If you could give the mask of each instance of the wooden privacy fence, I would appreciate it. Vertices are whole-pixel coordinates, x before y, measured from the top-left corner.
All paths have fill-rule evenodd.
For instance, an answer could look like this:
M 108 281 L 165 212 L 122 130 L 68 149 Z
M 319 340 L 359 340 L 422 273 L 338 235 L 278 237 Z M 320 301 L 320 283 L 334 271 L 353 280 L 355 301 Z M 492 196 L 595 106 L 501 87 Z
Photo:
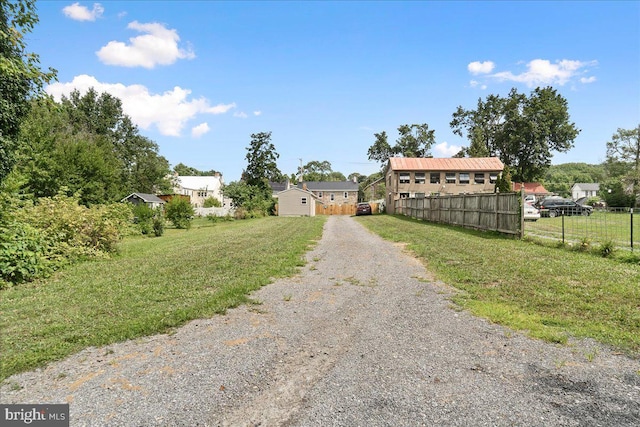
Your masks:
M 358 206 L 354 204 L 332 205 L 324 205 L 320 203 L 316 203 L 316 215 L 356 215 L 356 206 Z M 372 213 L 379 213 L 379 204 L 377 203 L 369 202 L 372 209 Z
M 466 227 L 480 230 L 495 231 L 506 234 L 522 236 L 522 226 L 520 200 L 520 193 L 495 193 L 489 194 L 480 193 L 444 196 L 429 196 L 422 198 L 406 198 L 395 201 L 395 212 L 404 215 L 423 220 Z

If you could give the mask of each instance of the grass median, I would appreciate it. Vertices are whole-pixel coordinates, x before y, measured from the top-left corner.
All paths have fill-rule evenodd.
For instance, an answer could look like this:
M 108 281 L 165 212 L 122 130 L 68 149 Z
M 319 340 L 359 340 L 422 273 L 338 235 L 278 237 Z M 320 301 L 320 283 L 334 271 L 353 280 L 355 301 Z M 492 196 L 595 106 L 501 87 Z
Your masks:
M 271 217 L 261 219 L 216 223 L 200 220 L 189 231 L 170 229 L 161 238 L 130 238 L 121 243 L 119 255 L 109 260 L 85 262 L 69 268 L 49 279 L 0 291 L 1 379 L 18 372 L 38 367 L 90 346 L 99 346 L 147 335 L 165 332 L 190 320 L 210 316 L 250 301 L 248 294 L 279 277 L 291 276 L 304 262 L 303 255 L 321 236 L 324 219 L 320 217 L 310 218 L 292 218 Z
M 569 337 L 590 337 L 620 350 L 634 357 L 640 357 L 640 265 L 598 257 L 593 254 L 543 246 L 498 235 L 440 225 L 388 215 L 358 218 L 364 225 L 387 240 L 406 243 L 408 249 L 422 259 L 427 269 L 440 280 L 458 289 L 452 300 L 475 314 L 517 330 L 525 331 L 531 336 L 553 342 L 566 343 Z

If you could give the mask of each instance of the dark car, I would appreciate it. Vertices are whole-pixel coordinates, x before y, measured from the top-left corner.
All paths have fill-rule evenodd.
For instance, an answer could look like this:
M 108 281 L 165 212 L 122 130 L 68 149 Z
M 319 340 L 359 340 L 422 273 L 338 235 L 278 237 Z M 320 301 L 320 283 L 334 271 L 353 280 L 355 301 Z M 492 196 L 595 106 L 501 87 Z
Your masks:
M 559 198 L 549 198 L 541 201 L 538 206 L 541 216 L 546 217 L 555 217 L 563 215 L 565 216 L 578 215 L 583 215 L 587 216 L 592 214 L 593 207 L 579 204 L 572 200 Z
M 372 211 L 371 207 L 369 203 L 358 203 L 356 209 L 356 216 L 363 215 L 371 215 Z

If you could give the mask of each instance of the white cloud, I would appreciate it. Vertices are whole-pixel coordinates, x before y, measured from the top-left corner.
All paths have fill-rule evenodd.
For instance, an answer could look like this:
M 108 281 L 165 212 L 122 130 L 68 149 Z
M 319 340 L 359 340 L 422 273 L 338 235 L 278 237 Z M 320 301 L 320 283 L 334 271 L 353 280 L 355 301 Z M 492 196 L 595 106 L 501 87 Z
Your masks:
M 242 118 L 244 118 L 243 119 L 248 117 L 246 113 L 242 112 L 234 112 L 233 116 L 235 117 Z
M 209 132 L 211 128 L 207 125 L 209 124 L 205 122 L 198 125 L 192 128 L 191 133 L 192 137 L 197 138 Z
M 487 89 L 487 85 L 486 84 L 482 84 L 479 82 L 475 80 L 471 80 L 469 83 L 469 86 L 473 88 L 479 87 L 480 89 L 485 90 Z
M 262 115 L 262 112 L 260 111 L 255 111 L 253 112 L 254 116 L 258 116 Z
M 167 29 L 164 25 L 157 23 L 141 23 L 134 21 L 128 24 L 128 28 L 144 34 L 129 39 L 130 44 L 117 41 L 111 41 L 95 53 L 104 64 L 116 66 L 153 68 L 157 65 L 167 65 L 172 64 L 179 59 L 192 59 L 196 57 L 191 49 L 183 49 L 178 46 L 180 39 L 175 29 Z
M 94 3 L 92 10 L 89 10 L 86 6 L 82 6 L 76 2 L 71 5 L 67 6 L 62 9 L 64 14 L 68 17 L 74 20 L 81 21 L 94 21 L 98 18 L 102 16 L 104 10 L 103 6 L 99 3 Z
M 441 143 L 434 146 L 434 150 L 435 154 L 434 157 L 452 157 L 460 151 L 462 147 L 454 145 L 449 145 L 446 141 Z
M 584 77 L 580 79 L 580 82 L 584 84 L 592 83 L 596 81 L 596 77 L 595 76 L 591 76 L 589 77 Z
M 597 61 L 585 62 L 574 60 L 567 60 L 565 59 L 552 63 L 548 60 L 540 59 L 531 60 L 527 65 L 527 71 L 519 74 L 515 74 L 510 71 L 506 71 L 493 74 L 492 77 L 501 81 L 512 81 L 525 83 L 530 87 L 542 84 L 556 84 L 561 86 L 572 80 L 577 79 L 582 70 L 597 64 Z M 595 81 L 595 77 L 590 81 L 581 81 L 584 83 Z
M 46 88 L 47 93 L 59 100 L 62 95 L 68 96 L 75 88 L 82 94 L 92 87 L 99 93 L 106 92 L 121 100 L 124 113 L 130 116 L 133 122 L 141 128 L 146 130 L 154 126 L 161 134 L 169 136 L 180 136 L 182 130 L 188 121 L 200 114 L 223 114 L 236 107 L 235 103 L 211 106 L 207 98 L 189 99 L 190 90 L 177 87 L 160 94 L 153 94 L 143 85 L 126 85 L 99 82 L 95 77 L 87 75 L 74 76 L 73 81 L 65 83 L 58 82 L 50 85 Z
M 495 65 L 492 61 L 478 62 L 480 61 L 475 61 L 468 64 L 467 68 L 470 73 L 475 75 L 480 74 L 487 74 L 493 71 Z

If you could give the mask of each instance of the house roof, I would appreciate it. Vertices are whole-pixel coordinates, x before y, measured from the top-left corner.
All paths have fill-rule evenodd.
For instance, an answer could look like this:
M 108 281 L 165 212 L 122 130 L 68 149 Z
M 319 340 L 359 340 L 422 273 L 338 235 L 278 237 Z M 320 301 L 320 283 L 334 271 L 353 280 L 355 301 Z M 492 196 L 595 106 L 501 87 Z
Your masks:
M 504 167 L 503 163 L 496 157 L 457 158 L 417 158 L 391 157 L 389 160 L 390 169 L 398 171 L 430 170 L 435 171 L 502 171 Z
M 375 180 L 366 186 L 364 187 L 364 191 L 365 190 L 381 182 L 383 182 L 385 181 L 385 177 L 383 176 Z
M 298 183 L 296 188 L 303 188 L 303 185 L 306 185 L 306 188 L 311 191 L 359 191 L 359 185 L 357 182 L 349 181 L 325 181 L 313 182 L 309 181 L 309 182 Z
M 599 191 L 600 188 L 599 183 L 577 183 L 572 186 L 572 189 L 578 187 L 579 187 L 580 190 L 585 191 Z
M 181 187 L 186 189 L 195 190 L 213 190 L 221 187 L 222 181 L 221 176 L 178 176 L 176 179 L 177 184 Z
M 288 189 L 289 185 L 289 182 L 281 182 L 283 183 L 277 182 L 271 182 L 270 180 L 269 184 L 271 188 L 273 193 L 277 193 Z
M 133 197 L 134 198 L 138 198 L 142 200 L 146 203 L 164 203 L 166 202 L 155 195 L 146 193 L 131 193 L 131 194 L 121 200 L 123 202 L 128 200 Z
M 312 193 L 309 191 L 296 187 L 291 187 L 287 189 L 279 192 L 278 195 L 294 191 L 303 193 L 312 197 L 316 200 L 316 196 Z
M 526 183 L 518 182 L 512 182 L 512 191 L 519 191 L 523 187 L 526 194 L 548 194 L 549 192 L 543 185 L 537 182 Z

